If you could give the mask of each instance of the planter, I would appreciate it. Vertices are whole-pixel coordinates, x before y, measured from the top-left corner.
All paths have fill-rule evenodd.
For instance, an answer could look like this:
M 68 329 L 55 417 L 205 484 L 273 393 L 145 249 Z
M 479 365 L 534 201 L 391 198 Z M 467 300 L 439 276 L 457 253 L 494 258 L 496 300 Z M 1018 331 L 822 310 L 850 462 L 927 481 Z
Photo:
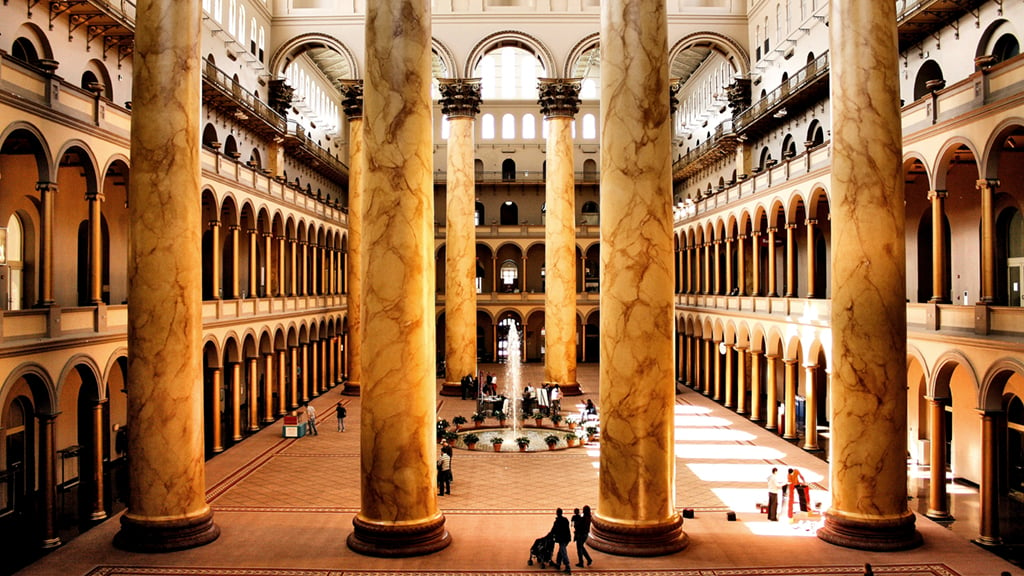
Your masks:
M 576 444 L 576 440 L 574 439 L 567 439 L 567 446 L 570 447 L 574 447 Z
M 494 444 L 493 447 L 494 452 L 500 452 L 501 450 L 501 444 Z
M 525 445 L 521 445 L 518 447 L 520 452 L 526 452 L 527 450 L 527 446 Z
M 468 450 L 475 450 L 477 443 L 473 442 L 475 443 L 467 443 L 466 445 Z
M 557 444 L 551 443 L 550 443 L 546 446 L 548 446 L 548 449 L 552 451 L 556 449 Z
M 535 418 L 535 423 L 536 427 L 541 427 L 543 419 L 541 418 L 537 418 L 536 420 Z

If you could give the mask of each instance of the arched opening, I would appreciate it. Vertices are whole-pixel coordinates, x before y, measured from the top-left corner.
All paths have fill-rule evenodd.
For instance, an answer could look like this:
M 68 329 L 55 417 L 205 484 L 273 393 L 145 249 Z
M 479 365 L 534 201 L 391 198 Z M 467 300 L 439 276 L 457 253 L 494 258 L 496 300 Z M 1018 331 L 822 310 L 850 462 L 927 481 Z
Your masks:
M 37 65 L 40 59 L 37 50 L 30 40 L 24 37 L 20 37 L 15 39 L 12 44 L 11 53 L 12 57 L 25 63 L 32 65 Z
M 995 299 L 997 305 L 1019 307 L 1024 305 L 1021 295 L 1024 282 L 1024 216 L 1015 208 L 1008 208 L 999 214 L 996 223 L 996 228 Z
M 997 62 L 1002 62 L 1010 59 L 1020 54 L 1020 46 L 1019 42 L 1015 36 L 1011 34 L 1004 34 L 997 39 L 993 46 L 992 53 Z
M 513 159 L 508 158 L 502 161 L 502 181 L 509 182 L 516 180 L 516 165 Z
M 519 223 L 518 210 L 517 204 L 509 199 L 501 205 L 500 212 L 500 225 L 515 225 Z
M 933 91 L 942 87 L 938 85 L 943 81 L 943 73 L 938 63 L 933 60 L 929 60 L 923 63 L 916 76 L 914 87 L 914 101 L 918 100 Z
M 499 269 L 499 275 L 501 287 L 500 292 L 519 292 L 519 268 L 515 261 L 508 259 L 503 261 Z
M 8 273 L 4 283 L 0 288 L 4 288 L 3 309 L 8 310 L 19 310 L 23 308 L 23 302 L 24 260 L 24 243 L 22 222 L 18 215 L 12 213 L 8 221 L 6 233 L 6 249 L 4 243 L 0 241 L 0 261 L 4 261 L 8 267 Z
M 509 333 L 513 328 L 522 335 L 522 329 L 520 319 L 513 313 L 509 312 L 504 315 L 498 324 L 497 331 L 497 362 L 502 363 L 507 362 L 509 351 L 508 347 Z
M 474 209 L 474 226 L 481 226 L 485 224 L 485 209 L 484 205 L 480 202 L 475 202 Z
M 586 159 L 583 164 L 583 180 L 586 182 L 593 182 L 598 180 L 598 171 L 597 162 L 593 159 Z

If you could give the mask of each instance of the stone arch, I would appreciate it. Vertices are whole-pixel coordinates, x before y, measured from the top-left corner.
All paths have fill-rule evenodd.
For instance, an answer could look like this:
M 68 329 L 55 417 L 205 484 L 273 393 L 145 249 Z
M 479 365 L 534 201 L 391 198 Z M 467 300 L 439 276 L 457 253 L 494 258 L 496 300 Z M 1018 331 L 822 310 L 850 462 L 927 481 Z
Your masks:
M 358 65 L 359 61 L 345 44 L 331 35 L 319 32 L 313 32 L 296 36 L 286 41 L 276 50 L 271 59 L 268 67 L 274 78 L 284 78 L 284 70 L 293 58 L 310 47 L 323 47 L 331 49 L 341 55 L 352 74 L 353 79 L 360 78 Z
M 735 66 L 738 75 L 746 76 L 749 72 L 750 56 L 740 43 L 728 36 L 720 33 L 708 31 L 700 31 L 685 36 L 679 40 L 670 48 L 668 61 L 672 63 L 677 55 L 689 48 L 699 46 L 705 46 L 722 54 L 729 62 Z
M 938 190 L 943 190 L 947 189 L 947 175 L 949 170 L 945 168 L 953 158 L 958 150 L 962 147 L 966 147 L 974 156 L 976 165 L 980 166 L 978 159 L 982 157 L 978 152 L 978 148 L 972 141 L 965 137 L 959 136 L 954 136 L 944 143 L 939 153 L 936 155 L 934 165 L 934 179 L 935 183 L 934 188 Z M 980 178 L 980 174 L 976 177 Z
M 951 396 L 950 379 L 954 370 L 958 367 L 964 368 L 973 385 L 976 393 L 981 390 L 977 371 L 969 359 L 959 351 L 951 351 L 944 354 L 936 360 L 929 383 L 928 390 L 928 395 L 937 398 L 947 398 Z
M 544 69 L 543 73 L 550 75 L 557 71 L 556 61 L 549 49 L 542 41 L 528 34 L 518 31 L 506 30 L 493 33 L 480 40 L 472 49 L 465 64 L 464 77 L 468 78 L 473 76 L 476 67 L 484 56 L 491 51 L 504 45 L 516 45 L 534 54 L 541 62 Z
M 1013 375 L 1024 376 L 1024 361 L 1015 357 L 1007 357 L 999 360 L 989 367 L 983 378 L 980 393 L 979 409 L 990 411 L 998 411 L 1003 409 L 1002 396 L 1006 383 Z

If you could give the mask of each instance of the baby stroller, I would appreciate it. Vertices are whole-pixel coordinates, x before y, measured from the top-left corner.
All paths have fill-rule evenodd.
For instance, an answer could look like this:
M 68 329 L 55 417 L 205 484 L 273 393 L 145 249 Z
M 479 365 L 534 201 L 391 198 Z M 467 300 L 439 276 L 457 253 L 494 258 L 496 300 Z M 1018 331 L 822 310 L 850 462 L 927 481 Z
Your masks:
M 540 568 L 545 568 L 547 565 L 552 563 L 552 555 L 554 551 L 554 537 L 550 533 L 534 541 L 531 547 L 528 565 L 533 565 L 535 558 Z

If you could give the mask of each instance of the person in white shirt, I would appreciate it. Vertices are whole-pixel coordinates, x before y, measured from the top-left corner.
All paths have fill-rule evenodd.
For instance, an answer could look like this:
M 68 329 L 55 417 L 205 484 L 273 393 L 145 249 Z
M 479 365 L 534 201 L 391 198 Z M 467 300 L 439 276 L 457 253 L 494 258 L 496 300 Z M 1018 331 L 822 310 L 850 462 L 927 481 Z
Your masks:
M 773 468 L 767 479 L 769 497 L 768 506 L 768 521 L 778 521 L 778 513 L 779 497 L 782 491 L 782 486 L 779 481 L 777 468 Z

